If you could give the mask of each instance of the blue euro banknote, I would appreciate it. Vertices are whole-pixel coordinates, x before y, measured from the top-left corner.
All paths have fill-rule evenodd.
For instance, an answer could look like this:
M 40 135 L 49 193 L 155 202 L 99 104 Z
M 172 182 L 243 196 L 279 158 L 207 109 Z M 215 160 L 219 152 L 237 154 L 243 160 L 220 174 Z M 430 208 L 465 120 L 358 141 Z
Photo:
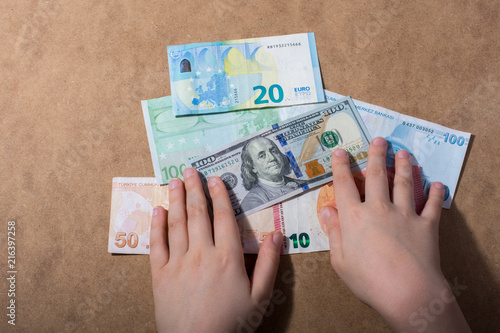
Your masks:
M 271 107 L 278 107 L 321 102 L 325 102 L 314 35 L 312 32 L 290 35 L 181 45 L 167 46 L 173 113 L 177 116 L 199 114 L 210 114 L 238 110 Z

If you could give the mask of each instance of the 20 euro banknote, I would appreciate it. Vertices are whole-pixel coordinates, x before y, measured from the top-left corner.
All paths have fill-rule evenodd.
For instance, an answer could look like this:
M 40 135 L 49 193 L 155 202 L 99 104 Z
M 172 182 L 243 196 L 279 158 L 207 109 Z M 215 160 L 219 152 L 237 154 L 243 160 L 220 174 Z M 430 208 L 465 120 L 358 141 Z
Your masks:
M 291 35 L 180 45 L 167 47 L 173 110 L 175 116 L 198 114 L 218 113 L 237 110 L 321 102 L 325 101 L 321 79 L 314 34 L 309 33 Z
M 155 206 L 162 206 L 168 210 L 168 190 L 167 186 L 161 186 L 156 183 L 155 178 L 125 177 L 114 177 L 112 184 L 112 192 L 108 248 L 108 253 L 137 254 L 148 254 L 152 211 Z
M 205 156 L 191 160 L 191 165 L 206 179 L 212 176 L 220 176 L 228 190 L 235 215 L 238 219 L 310 189 L 328 182 L 332 180 L 331 163 L 331 155 L 333 150 L 340 148 L 346 149 L 350 154 L 351 170 L 359 170 L 364 168 L 367 160 L 369 143 L 371 139 L 351 99 L 347 97 L 271 126 L 230 144 Z

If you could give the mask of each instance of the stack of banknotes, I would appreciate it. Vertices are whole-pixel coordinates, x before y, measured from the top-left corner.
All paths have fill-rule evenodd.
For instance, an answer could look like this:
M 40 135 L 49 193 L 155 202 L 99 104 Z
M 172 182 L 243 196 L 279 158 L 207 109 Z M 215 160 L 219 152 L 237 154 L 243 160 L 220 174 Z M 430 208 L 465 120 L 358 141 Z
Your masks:
M 323 206 L 335 204 L 330 161 L 332 152 L 338 148 L 346 149 L 350 155 L 351 167 L 360 194 L 364 195 L 364 172 L 370 139 L 377 136 L 384 137 L 388 143 L 387 165 L 389 183 L 394 178 L 394 154 L 401 149 L 409 151 L 413 157 L 415 208 L 420 213 L 431 185 L 434 181 L 443 182 L 446 190 L 443 208 L 450 208 L 454 195 L 471 134 L 462 132 L 337 94 L 323 89 L 314 35 L 309 33 L 283 36 L 172 46 L 167 48 L 172 96 L 142 101 L 142 109 L 156 178 L 113 178 L 108 253 L 148 254 L 150 225 L 153 207 L 160 205 L 168 209 L 168 182 L 173 178 L 181 178 L 185 167 L 195 167 L 204 181 L 215 175 L 223 180 L 229 193 L 245 253 L 257 253 L 262 242 L 271 231 L 280 230 L 284 235 L 282 254 L 289 254 L 329 250 L 328 241 L 319 224 L 317 214 Z

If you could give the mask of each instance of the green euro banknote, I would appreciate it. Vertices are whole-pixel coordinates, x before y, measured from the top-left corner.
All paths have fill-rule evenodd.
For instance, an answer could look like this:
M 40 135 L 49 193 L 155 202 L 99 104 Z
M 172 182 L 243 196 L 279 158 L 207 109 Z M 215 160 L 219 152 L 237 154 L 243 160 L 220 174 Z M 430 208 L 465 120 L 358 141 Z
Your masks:
M 186 117 L 175 117 L 172 113 L 172 100 L 170 96 L 155 99 L 142 101 L 142 108 L 148 137 L 155 176 L 159 184 L 167 184 L 173 178 L 178 177 L 182 178 L 182 171 L 186 166 L 186 162 L 219 148 L 231 142 L 235 141 L 271 125 L 310 110 L 319 105 L 301 105 L 286 107 L 232 112 L 223 114 L 197 115 Z
M 315 40 L 313 32 L 289 35 L 181 45 L 167 47 L 170 81 L 173 100 L 173 113 L 177 116 L 199 114 L 211 114 L 237 110 L 285 106 L 321 102 L 325 101 L 319 66 Z

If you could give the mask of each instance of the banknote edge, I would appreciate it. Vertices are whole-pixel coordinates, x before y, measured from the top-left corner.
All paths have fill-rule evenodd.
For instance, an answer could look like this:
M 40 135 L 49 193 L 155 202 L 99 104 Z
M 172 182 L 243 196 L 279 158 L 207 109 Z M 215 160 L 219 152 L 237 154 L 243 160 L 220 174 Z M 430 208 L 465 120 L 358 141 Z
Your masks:
M 150 150 L 153 166 L 155 177 L 158 184 L 167 184 L 168 182 L 164 183 L 161 174 L 161 172 L 156 144 L 154 138 L 150 115 L 149 116 L 149 111 L 148 100 L 142 100 L 141 102 L 143 114 L 144 118 Z

